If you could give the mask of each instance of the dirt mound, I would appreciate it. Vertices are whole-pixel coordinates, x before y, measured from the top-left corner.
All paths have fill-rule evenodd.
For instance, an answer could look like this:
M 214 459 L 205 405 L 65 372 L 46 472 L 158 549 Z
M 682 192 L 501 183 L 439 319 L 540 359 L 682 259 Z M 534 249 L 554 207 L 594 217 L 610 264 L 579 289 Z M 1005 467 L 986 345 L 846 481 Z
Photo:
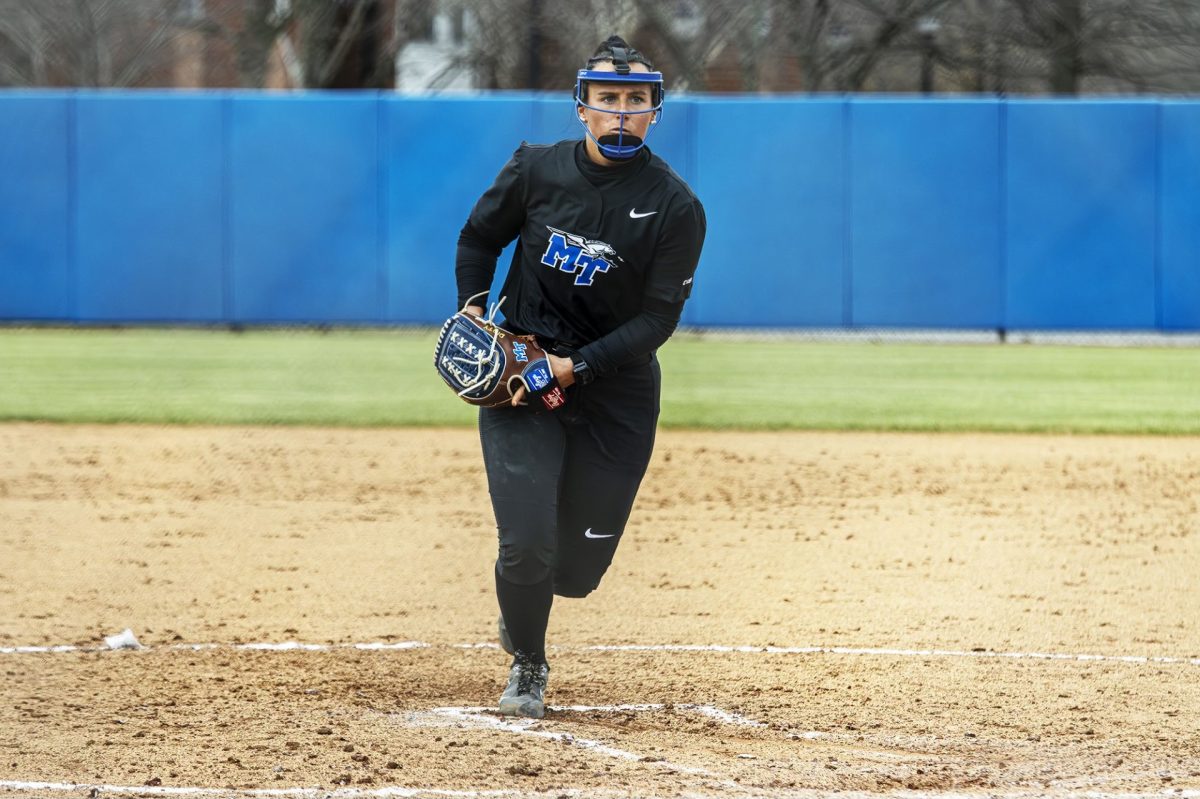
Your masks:
M 643 795 L 737 795 L 805 791 L 1151 792 L 1199 787 L 1200 601 L 1191 587 L 1200 568 L 1200 444 L 1194 439 L 960 435 L 664 433 L 625 539 L 603 587 L 586 601 L 558 600 L 551 622 L 551 710 L 543 722 L 513 722 L 488 713 L 502 686 L 506 660 L 492 642 L 496 606 L 490 579 L 495 540 L 475 432 L 458 430 L 339 430 L 0 425 L 0 708 L 0 789 L 61 796 L 62 790 L 17 785 L 36 781 L 135 787 L 281 788 L 310 786 Z M 147 649 L 117 653 L 92 649 L 129 626 Z M 287 640 L 322 646 L 276 651 L 246 645 Z M 63 644 L 82 647 L 69 652 L 12 652 Z M 426 644 L 356 649 L 355 643 Z

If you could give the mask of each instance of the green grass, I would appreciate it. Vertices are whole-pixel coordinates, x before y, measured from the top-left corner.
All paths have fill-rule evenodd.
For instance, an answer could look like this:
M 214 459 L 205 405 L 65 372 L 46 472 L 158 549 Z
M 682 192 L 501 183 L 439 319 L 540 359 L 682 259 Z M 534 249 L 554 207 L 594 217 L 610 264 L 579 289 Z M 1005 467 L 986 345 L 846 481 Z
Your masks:
M 671 427 L 757 429 L 950 430 L 1200 434 L 1200 350 L 1181 348 L 1116 348 L 1007 345 L 946 345 L 795 342 L 782 340 L 716 340 L 680 334 L 660 352 L 664 375 L 662 424 Z M 431 331 L 292 331 L 0 329 L 0 420 L 213 424 L 412 425 L 469 425 L 474 411 L 454 397 L 433 372 Z

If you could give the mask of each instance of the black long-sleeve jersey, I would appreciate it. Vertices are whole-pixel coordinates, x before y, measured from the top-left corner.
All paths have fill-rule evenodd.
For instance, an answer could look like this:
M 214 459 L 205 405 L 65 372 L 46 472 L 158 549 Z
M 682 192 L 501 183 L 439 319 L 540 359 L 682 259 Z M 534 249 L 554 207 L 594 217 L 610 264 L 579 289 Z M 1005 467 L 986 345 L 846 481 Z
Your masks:
M 456 263 L 459 308 L 473 295 L 489 291 L 499 254 L 515 237 L 518 241 L 509 274 L 501 292 L 506 325 L 518 332 L 531 333 L 578 351 L 597 375 L 611 374 L 624 364 L 647 356 L 667 339 L 676 327 L 690 290 L 707 228 L 703 207 L 686 183 L 661 159 L 645 149 L 628 162 L 609 167 L 594 164 L 585 153 L 583 141 L 569 140 L 552 145 L 521 145 L 473 209 L 459 236 Z

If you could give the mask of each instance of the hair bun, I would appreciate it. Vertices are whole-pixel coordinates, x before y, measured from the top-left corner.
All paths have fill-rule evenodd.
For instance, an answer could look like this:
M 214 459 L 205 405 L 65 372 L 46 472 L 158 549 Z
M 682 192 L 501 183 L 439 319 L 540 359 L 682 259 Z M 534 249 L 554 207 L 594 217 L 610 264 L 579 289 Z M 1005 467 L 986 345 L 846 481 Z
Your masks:
M 612 60 L 627 63 L 642 63 L 649 71 L 654 71 L 653 63 L 643 54 L 627 43 L 623 37 L 613 34 L 601 43 L 586 63 L 586 68 L 590 69 L 599 62 Z

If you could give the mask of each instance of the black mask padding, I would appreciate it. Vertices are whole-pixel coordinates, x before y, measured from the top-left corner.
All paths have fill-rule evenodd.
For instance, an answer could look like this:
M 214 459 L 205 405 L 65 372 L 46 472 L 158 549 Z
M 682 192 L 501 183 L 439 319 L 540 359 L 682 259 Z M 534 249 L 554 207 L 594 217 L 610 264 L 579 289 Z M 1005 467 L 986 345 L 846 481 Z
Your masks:
M 617 134 L 606 134 L 597 138 L 597 140 L 600 144 L 613 147 L 639 147 L 643 144 L 643 140 L 637 136 L 625 133 L 622 137 Z M 611 160 L 622 160 L 633 157 L 641 150 L 636 150 L 632 153 L 624 156 L 615 156 L 604 155 Z

